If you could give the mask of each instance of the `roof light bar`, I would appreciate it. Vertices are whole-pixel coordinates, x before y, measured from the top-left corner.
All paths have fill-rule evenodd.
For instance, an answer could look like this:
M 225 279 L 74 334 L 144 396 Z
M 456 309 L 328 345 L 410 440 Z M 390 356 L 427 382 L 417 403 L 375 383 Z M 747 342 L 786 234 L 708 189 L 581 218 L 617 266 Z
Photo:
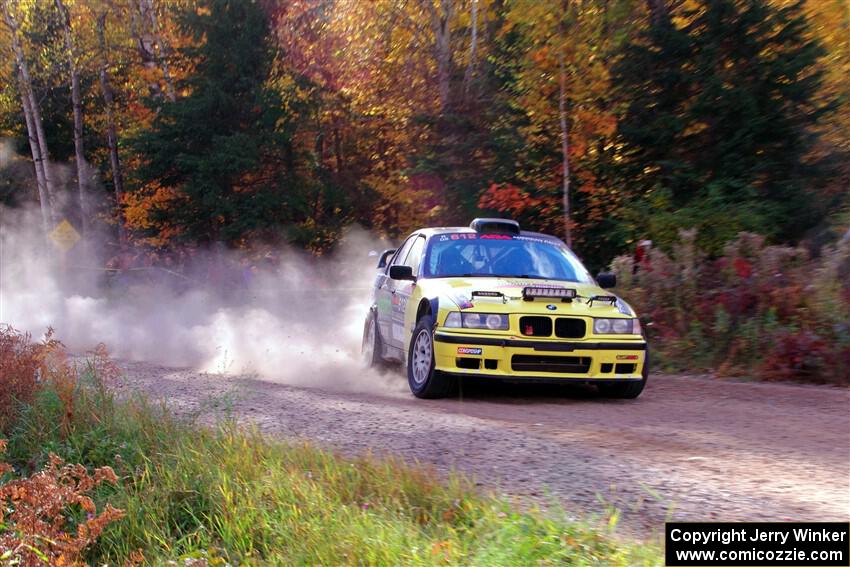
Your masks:
M 523 290 L 523 299 L 530 302 L 536 298 L 560 299 L 563 301 L 569 301 L 576 297 L 577 293 L 575 289 L 571 288 L 545 287 L 525 287 Z

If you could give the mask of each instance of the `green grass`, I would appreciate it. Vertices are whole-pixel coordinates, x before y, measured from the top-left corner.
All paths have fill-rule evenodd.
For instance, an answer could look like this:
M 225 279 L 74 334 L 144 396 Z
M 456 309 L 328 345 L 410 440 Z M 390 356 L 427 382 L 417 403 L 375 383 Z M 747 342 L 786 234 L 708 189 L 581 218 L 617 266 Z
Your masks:
M 161 564 L 171 559 L 205 558 L 209 564 L 294 565 L 660 565 L 660 552 L 656 546 L 621 542 L 610 533 L 567 518 L 562 512 L 517 511 L 499 499 L 479 494 L 462 476 L 445 479 L 426 468 L 408 466 L 394 460 L 369 458 L 346 459 L 308 445 L 285 444 L 229 422 L 211 429 L 174 417 L 167 410 L 140 398 L 118 401 L 103 389 L 79 386 L 69 431 L 63 436 L 60 424 L 67 409 L 54 391 L 44 388 L 31 405 L 24 407 L 15 425 L 2 435 L 10 439 L 7 459 L 23 475 L 39 468 L 51 450 L 67 460 L 93 466 L 112 465 L 121 478 L 120 485 L 100 487 L 96 496 L 100 507 L 107 502 L 126 511 L 126 517 L 111 525 L 85 558 L 92 564 L 121 564 L 133 550 L 141 549 L 148 564 Z

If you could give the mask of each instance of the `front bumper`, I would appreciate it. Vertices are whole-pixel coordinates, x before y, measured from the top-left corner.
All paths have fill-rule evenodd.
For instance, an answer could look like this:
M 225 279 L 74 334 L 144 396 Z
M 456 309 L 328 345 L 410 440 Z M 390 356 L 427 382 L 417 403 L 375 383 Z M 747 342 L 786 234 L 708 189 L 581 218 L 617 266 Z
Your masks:
M 599 341 L 577 340 L 534 340 L 503 336 L 487 336 L 437 331 L 434 336 L 435 361 L 437 370 L 451 374 L 528 381 L 550 380 L 589 381 L 598 382 L 642 380 L 645 376 L 647 361 L 647 343 L 641 338 Z

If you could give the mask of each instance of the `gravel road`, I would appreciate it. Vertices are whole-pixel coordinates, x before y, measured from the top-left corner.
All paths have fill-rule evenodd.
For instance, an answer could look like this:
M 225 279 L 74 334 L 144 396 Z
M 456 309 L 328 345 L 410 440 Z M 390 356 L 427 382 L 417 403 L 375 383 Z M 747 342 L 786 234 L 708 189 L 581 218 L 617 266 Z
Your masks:
M 523 502 L 533 501 L 544 506 L 556 502 L 580 516 L 596 516 L 613 506 L 621 510 L 621 524 L 626 531 L 644 536 L 661 532 L 665 518 L 687 520 L 848 520 L 850 516 L 850 390 L 802 385 L 733 382 L 693 376 L 653 376 L 643 395 L 636 402 L 600 399 L 590 387 L 511 386 L 486 383 L 467 386 L 462 399 L 427 401 L 412 399 L 401 376 L 389 376 L 371 393 L 298 388 L 251 376 L 226 376 L 138 363 L 124 363 L 128 387 L 140 389 L 184 412 L 196 412 L 208 418 L 227 412 L 241 420 L 257 424 L 262 430 L 285 438 L 306 439 L 346 454 L 391 452 L 408 460 L 432 464 L 438 471 L 460 470 L 474 477 L 483 486 Z

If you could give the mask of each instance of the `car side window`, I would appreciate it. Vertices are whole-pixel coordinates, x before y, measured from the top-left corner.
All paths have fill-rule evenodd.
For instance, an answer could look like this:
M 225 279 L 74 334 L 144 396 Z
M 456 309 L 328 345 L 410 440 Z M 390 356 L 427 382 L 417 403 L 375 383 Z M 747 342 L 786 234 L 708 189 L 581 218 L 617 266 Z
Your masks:
M 405 265 L 404 261 L 416 237 L 411 236 L 400 246 L 398 250 L 391 260 L 387 265 L 387 269 L 392 265 Z
M 415 241 L 411 247 L 403 264 L 411 267 L 414 275 L 417 275 L 419 271 L 419 267 L 422 259 L 422 255 L 425 245 L 425 237 L 419 236 Z

